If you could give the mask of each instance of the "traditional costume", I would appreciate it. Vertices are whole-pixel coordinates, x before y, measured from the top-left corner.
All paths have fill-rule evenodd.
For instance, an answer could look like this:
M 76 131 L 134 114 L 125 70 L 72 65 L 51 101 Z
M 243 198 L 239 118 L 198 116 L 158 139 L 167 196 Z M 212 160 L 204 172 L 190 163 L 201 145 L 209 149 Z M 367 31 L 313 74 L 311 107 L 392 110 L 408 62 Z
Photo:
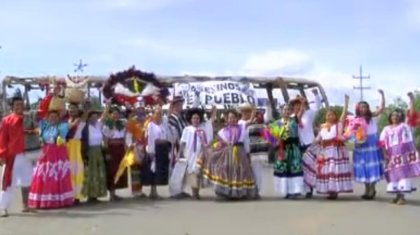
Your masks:
M 409 193 L 415 190 L 412 179 L 420 176 L 420 160 L 410 128 L 407 124 L 403 123 L 396 126 L 386 126 L 381 133 L 380 140 L 386 151 L 388 158 L 385 167 L 385 177 L 388 183 L 387 188 L 387 192 L 391 193 L 402 194 Z
M 356 182 L 368 184 L 369 183 L 375 183 L 381 180 L 383 176 L 382 153 L 379 145 L 377 123 L 377 118 L 372 118 L 368 124 L 367 122 L 367 127 L 365 131 L 366 135 L 364 142 L 356 142 L 353 153 L 354 174 L 354 178 Z
M 204 180 L 213 185 L 216 195 L 223 197 L 235 199 L 252 198 L 257 195 L 257 189 L 254 178 L 247 151 L 247 148 L 249 151 L 249 140 L 245 125 L 229 125 L 218 132 L 218 136 L 219 140 L 216 144 L 215 150 L 209 154 L 200 165 Z
M 71 179 L 74 195 L 75 200 L 82 200 L 83 198 L 82 191 L 84 179 L 84 165 L 82 155 L 82 146 L 81 141 L 82 131 L 86 123 L 79 120 L 69 129 L 67 136 L 67 149 L 69 158 L 71 174 Z
M 158 124 L 152 121 L 147 125 L 147 144 L 146 149 L 147 155 L 145 159 L 143 160 L 141 170 L 141 180 L 143 186 L 151 186 L 168 185 L 169 175 L 169 156 L 171 145 L 168 139 L 168 127 L 162 123 Z
M 74 200 L 74 195 L 71 182 L 71 176 L 69 160 L 65 141 L 68 131 L 68 123 L 61 122 L 55 125 L 52 125 L 45 120 L 42 120 L 39 125 L 40 133 L 43 143 L 44 143 L 41 156 L 37 162 L 34 172 L 28 203 L 29 207 L 46 209 L 53 208 L 59 208 L 73 205 Z
M 298 134 L 298 120 L 296 116 L 293 116 L 286 119 L 279 120 L 272 124 L 271 123 L 272 129 L 279 129 L 277 130 L 273 130 L 274 137 L 280 141 L 280 145 L 277 150 L 277 158 L 274 163 L 274 181 L 276 193 L 286 196 L 294 196 L 302 194 L 304 189 L 302 163 L 301 165 L 302 156 Z
M 16 114 L 12 113 L 2 119 L 0 126 L 0 160 L 4 161 L 3 172 L 2 185 L 0 197 L 0 210 L 7 210 L 11 205 L 14 195 L 14 189 L 17 187 L 28 187 L 31 185 L 31 181 L 33 169 L 32 163 L 25 154 L 25 143 L 24 126 L 23 121 L 24 117 Z M 26 205 L 27 201 L 24 201 L 24 205 Z
M 175 163 L 175 156 L 177 152 L 179 149 L 179 141 L 181 138 L 183 131 L 186 126 L 188 126 L 188 122 L 187 121 L 182 113 L 171 113 L 168 118 L 168 125 L 170 130 L 169 135 L 170 141 L 172 145 L 171 153 L 171 157 L 172 165 L 176 164 Z M 177 103 L 184 102 L 183 98 L 179 96 L 174 96 L 171 102 L 171 106 Z
M 127 150 L 123 160 L 120 164 L 120 168 L 114 182 L 118 182 L 119 178 L 124 174 L 125 169 L 129 169 L 131 181 L 131 190 L 134 196 L 141 196 L 142 194 L 141 172 L 140 169 L 142 161 L 145 156 L 146 139 L 145 138 L 145 130 L 144 126 L 150 121 L 148 119 L 143 123 L 139 121 L 137 116 L 133 117 L 135 118 L 130 118 L 127 123 L 126 127 L 127 131 L 126 138 L 126 146 L 128 146 L 128 150 Z
M 251 164 L 253 172 L 256 185 L 259 193 L 260 193 L 263 185 L 263 175 L 264 165 L 268 160 L 268 153 L 270 146 L 269 142 L 264 139 L 261 135 L 261 133 L 265 127 L 264 123 L 269 121 L 271 118 L 271 107 L 268 106 L 266 114 L 263 118 L 262 123 L 257 123 L 257 120 L 252 120 L 249 124 L 248 121 L 243 119 L 238 121 L 238 124 L 243 125 L 247 125 L 247 129 L 249 141 L 249 149 L 248 151 L 250 155 Z M 239 110 L 242 112 L 247 110 L 251 112 L 254 107 L 248 103 L 244 103 L 239 106 Z
M 106 136 L 108 154 L 110 155 L 110 159 L 107 159 L 106 163 L 107 175 L 107 180 L 108 190 L 112 191 L 113 190 L 125 188 L 128 186 L 128 180 L 126 172 L 119 180 L 117 183 L 114 183 L 114 178 L 118 170 L 120 163 L 124 157 L 125 153 L 125 138 L 126 132 L 125 123 L 121 120 L 114 121 L 109 118 L 104 123 L 103 131 L 105 138 Z
M 84 160 L 85 168 L 85 177 L 82 192 L 83 195 L 91 199 L 95 199 L 101 197 L 107 196 L 107 179 L 106 174 L 105 161 L 103 153 L 103 134 L 102 132 L 103 124 L 101 120 L 98 120 L 95 124 L 87 123 L 86 124 L 82 131 L 82 155 Z
M 353 192 L 352 179 L 352 169 L 351 167 L 347 149 L 345 147 L 343 140 L 340 139 L 339 134 L 340 124 L 331 125 L 325 124 L 321 128 L 318 137 L 320 140 L 320 149 L 316 148 L 319 146 L 310 147 L 304 155 L 303 160 L 304 175 L 305 183 L 311 187 L 316 189 L 316 193 L 323 194 L 337 195 L 338 193 L 349 192 Z
M 181 186 L 188 186 L 195 190 L 199 190 L 201 183 L 201 179 L 200 170 L 198 164 L 199 159 L 204 157 L 208 152 L 208 148 L 213 138 L 213 129 L 212 122 L 213 121 L 209 120 L 202 123 L 197 127 L 191 125 L 186 127 L 183 131 L 182 136 L 180 140 L 180 144 L 184 144 L 186 146 L 183 150 L 183 159 L 180 159 L 181 163 L 185 165 L 184 171 L 179 176 L 183 185 Z M 194 112 L 198 113 L 200 111 L 189 111 L 192 113 L 188 116 L 192 116 Z M 176 193 L 182 193 L 182 188 Z

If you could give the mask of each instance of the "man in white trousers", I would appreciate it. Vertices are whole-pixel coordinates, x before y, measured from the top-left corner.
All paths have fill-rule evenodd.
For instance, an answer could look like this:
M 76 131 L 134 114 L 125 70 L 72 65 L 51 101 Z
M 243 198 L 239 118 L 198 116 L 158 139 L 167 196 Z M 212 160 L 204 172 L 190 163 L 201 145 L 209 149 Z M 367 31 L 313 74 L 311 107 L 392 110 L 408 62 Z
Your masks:
M 14 189 L 21 186 L 23 208 L 22 212 L 26 213 L 35 212 L 35 210 L 30 209 L 27 205 L 33 170 L 33 166 L 31 161 L 25 154 L 25 133 L 31 134 L 34 130 L 24 130 L 24 103 L 22 97 L 16 96 L 11 99 L 10 104 L 12 111 L 12 113 L 3 118 L 0 125 L 0 163 L 3 167 L 3 171 L 2 184 L 0 196 L 0 217 L 8 217 L 8 210 L 12 203 L 14 196 Z

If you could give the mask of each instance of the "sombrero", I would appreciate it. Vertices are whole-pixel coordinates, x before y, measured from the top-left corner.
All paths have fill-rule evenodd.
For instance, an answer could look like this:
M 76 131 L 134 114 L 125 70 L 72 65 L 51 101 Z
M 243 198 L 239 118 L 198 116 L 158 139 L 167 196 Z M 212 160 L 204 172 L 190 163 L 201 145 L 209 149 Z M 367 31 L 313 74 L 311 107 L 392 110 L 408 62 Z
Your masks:
M 289 101 L 289 105 L 293 105 L 292 106 L 298 103 L 302 103 L 301 99 L 302 97 L 301 96 L 297 96 L 297 97 L 290 100 Z
M 254 106 L 252 104 L 248 103 L 242 103 L 242 104 L 238 106 L 238 110 L 241 111 L 246 111 L 253 110 L 254 108 Z
M 181 96 L 174 96 L 170 103 L 173 104 L 180 103 L 178 102 L 183 102 L 186 100 Z

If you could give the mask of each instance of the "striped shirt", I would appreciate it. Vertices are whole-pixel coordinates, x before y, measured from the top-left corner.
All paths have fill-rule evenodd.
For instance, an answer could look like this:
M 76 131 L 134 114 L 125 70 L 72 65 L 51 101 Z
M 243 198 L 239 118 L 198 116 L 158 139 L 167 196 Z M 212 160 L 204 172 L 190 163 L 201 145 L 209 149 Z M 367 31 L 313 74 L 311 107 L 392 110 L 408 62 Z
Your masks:
M 179 141 L 181 139 L 182 133 L 185 127 L 189 125 L 188 124 L 186 120 L 182 115 L 176 114 L 171 114 L 168 119 L 169 125 L 172 130 L 173 133 L 172 133 L 175 140 L 175 141 Z

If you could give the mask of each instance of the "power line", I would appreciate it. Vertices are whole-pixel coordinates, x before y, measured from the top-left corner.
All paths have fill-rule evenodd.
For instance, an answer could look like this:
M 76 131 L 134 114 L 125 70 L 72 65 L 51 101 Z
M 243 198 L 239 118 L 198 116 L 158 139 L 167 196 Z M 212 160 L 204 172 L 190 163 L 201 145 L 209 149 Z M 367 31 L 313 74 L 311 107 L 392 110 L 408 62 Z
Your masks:
M 359 71 L 359 76 L 353 76 L 353 79 L 358 79 L 359 81 L 359 86 L 354 86 L 353 89 L 360 90 L 360 101 L 363 101 L 364 99 L 364 95 L 363 97 L 364 90 L 368 90 L 372 88 L 368 86 L 363 86 L 363 81 L 366 80 L 370 79 L 370 76 L 364 76 L 363 73 L 363 69 L 361 65 Z

